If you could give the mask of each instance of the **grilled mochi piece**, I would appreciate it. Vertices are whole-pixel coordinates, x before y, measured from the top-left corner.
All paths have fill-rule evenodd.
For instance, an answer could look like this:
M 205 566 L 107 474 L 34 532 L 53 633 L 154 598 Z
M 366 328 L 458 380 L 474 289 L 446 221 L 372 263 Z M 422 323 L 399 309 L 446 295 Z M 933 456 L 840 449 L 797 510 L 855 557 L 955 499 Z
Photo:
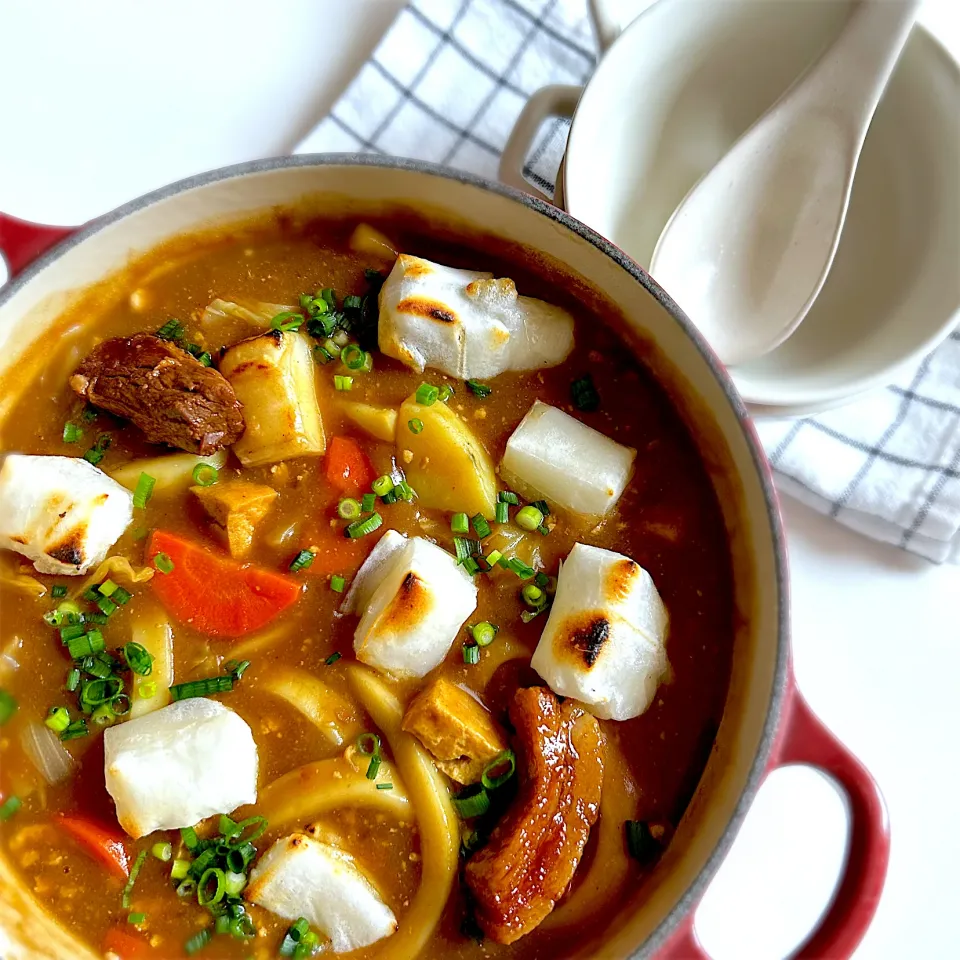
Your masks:
M 362 616 L 355 632 L 354 649 L 360 661 L 396 677 L 423 677 L 444 659 L 463 624 L 477 606 L 477 587 L 453 556 L 428 540 L 415 536 L 401 545 L 394 539 L 378 558 L 373 551 L 357 577 L 361 582 L 345 603 Z
M 612 508 L 621 496 L 632 474 L 636 451 L 616 442 L 564 412 L 537 400 L 508 439 L 499 474 L 504 482 L 533 499 L 543 498 L 572 512 L 592 516 L 602 516 Z
M 332 845 L 315 840 L 302 833 L 295 833 L 275 842 L 253 868 L 243 897 L 284 919 L 295 920 L 302 916 L 329 938 L 334 953 L 343 953 L 361 948 L 393 934 L 397 928 L 396 918 L 371 882 L 356 865 L 352 857 Z
M 649 706 L 668 667 L 665 645 L 668 629 L 668 615 L 649 573 L 627 556 L 577 542 L 561 566 L 555 598 L 548 619 L 530 664 L 557 695 L 575 698 L 587 705 L 596 716 L 623 721 L 642 714 Z
M 415 698 L 408 708 L 401 726 L 407 732 L 414 734 L 434 757 L 440 770 L 463 785 L 479 781 L 484 769 L 508 747 L 505 735 L 484 706 L 466 690 L 443 677 L 438 677 Z
M 157 830 L 184 828 L 215 814 L 229 814 L 241 805 L 257 801 L 258 752 L 249 726 L 241 717 L 217 701 L 198 697 L 179 701 L 148 714 L 107 729 L 104 734 L 106 788 L 115 801 L 118 820 L 127 833 L 136 839 Z
M 82 574 L 102 561 L 132 520 L 133 496 L 128 490 L 84 459 L 55 456 L 33 456 L 9 454 L 0 469 L 0 546 L 13 550 L 30 559 L 39 572 L 49 574 Z
M 229 481 L 207 486 L 192 486 L 190 489 L 213 520 L 218 532 L 225 538 L 230 554 L 235 558 L 244 558 L 251 549 L 256 525 L 264 518 L 278 496 L 277 491 L 266 485 L 242 481 Z
M 573 317 L 563 309 L 533 298 L 519 296 L 514 282 L 508 278 L 494 279 L 491 273 L 456 269 L 404 254 L 399 256 L 380 293 L 379 345 L 382 352 L 421 372 L 428 366 L 460 379 L 492 377 L 508 370 L 534 370 L 561 364 L 573 348 Z

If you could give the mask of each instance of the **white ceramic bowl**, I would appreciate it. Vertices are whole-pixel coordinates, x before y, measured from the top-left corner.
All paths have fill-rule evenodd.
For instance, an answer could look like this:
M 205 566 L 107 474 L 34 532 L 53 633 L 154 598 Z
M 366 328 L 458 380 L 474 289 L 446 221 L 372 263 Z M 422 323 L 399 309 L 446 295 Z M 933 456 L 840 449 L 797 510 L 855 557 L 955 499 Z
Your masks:
M 957 322 L 960 303 L 960 69 L 928 33 L 916 27 L 877 112 L 863 150 L 847 222 L 831 275 L 807 319 L 789 340 L 767 356 L 729 371 L 744 399 L 780 416 L 827 408 L 892 381 L 901 367 L 915 362 L 942 340 Z M 613 44 L 579 100 L 572 122 L 562 176 L 562 202 L 567 210 L 621 247 L 646 268 L 661 230 L 682 198 L 838 33 L 855 5 L 851 2 L 813 3 L 802 0 L 762 3 L 751 0 L 660 0 L 634 20 Z M 528 113 L 518 124 L 518 135 L 505 153 L 504 180 L 516 183 L 514 158 L 538 118 Z M 575 89 L 564 88 L 564 95 L 534 98 L 529 110 L 561 112 L 575 100 Z

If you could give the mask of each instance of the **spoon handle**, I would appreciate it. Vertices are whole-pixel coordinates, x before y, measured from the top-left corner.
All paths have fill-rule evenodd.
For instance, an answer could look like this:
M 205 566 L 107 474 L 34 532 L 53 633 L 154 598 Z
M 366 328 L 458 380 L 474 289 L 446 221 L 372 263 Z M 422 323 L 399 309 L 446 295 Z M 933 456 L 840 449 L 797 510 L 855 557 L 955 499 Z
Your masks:
M 861 0 L 841 34 L 807 76 L 802 95 L 809 106 L 828 111 L 865 136 L 867 124 L 875 111 L 912 29 L 921 0 Z

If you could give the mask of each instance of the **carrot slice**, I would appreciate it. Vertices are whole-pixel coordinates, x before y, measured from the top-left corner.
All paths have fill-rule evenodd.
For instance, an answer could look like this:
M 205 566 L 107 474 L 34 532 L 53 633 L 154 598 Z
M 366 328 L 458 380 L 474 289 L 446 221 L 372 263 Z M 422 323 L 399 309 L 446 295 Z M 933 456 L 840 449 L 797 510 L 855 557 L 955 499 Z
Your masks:
M 325 460 L 325 475 L 329 483 L 342 492 L 351 491 L 368 490 L 375 477 L 369 460 L 357 442 L 347 437 L 333 437 L 328 445 Z
M 85 817 L 59 814 L 54 817 L 55 822 L 91 856 L 118 877 L 125 880 L 129 877 L 130 859 L 119 831 L 113 831 Z
M 185 538 L 167 531 L 155 530 L 147 544 L 145 561 L 155 566 L 154 557 L 164 553 L 174 565 L 167 574 L 158 568 L 151 582 L 156 595 L 175 618 L 210 636 L 234 638 L 260 629 L 297 601 L 301 592 L 301 585 L 291 577 L 248 564 L 243 564 L 207 549 Z
M 110 927 L 105 936 L 103 946 L 104 953 L 114 955 L 121 960 L 148 960 L 157 955 L 148 941 L 143 937 L 135 935 L 119 927 Z

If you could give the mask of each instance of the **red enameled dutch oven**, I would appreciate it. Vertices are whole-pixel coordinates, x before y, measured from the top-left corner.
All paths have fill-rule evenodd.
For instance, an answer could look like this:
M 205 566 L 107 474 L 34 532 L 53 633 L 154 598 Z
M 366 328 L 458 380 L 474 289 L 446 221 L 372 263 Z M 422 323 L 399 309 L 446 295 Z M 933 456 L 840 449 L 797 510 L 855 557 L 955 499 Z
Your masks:
M 13 276 L 0 295 L 0 375 L 52 330 L 70 296 L 118 270 L 133 257 L 172 237 L 247 217 L 271 208 L 320 203 L 357 212 L 403 208 L 465 238 L 502 237 L 560 269 L 597 295 L 628 347 L 639 351 L 667 391 L 695 439 L 719 495 L 730 540 L 736 592 L 737 626 L 731 683 L 722 723 L 704 776 L 667 852 L 613 925 L 582 956 L 705 958 L 693 928 L 695 907 L 729 847 L 761 783 L 771 770 L 790 764 L 810 764 L 837 781 L 849 800 L 850 832 L 845 866 L 833 902 L 798 953 L 801 958 L 846 957 L 853 952 L 874 914 L 883 885 L 889 854 L 888 822 L 882 798 L 870 774 L 819 722 L 798 692 L 792 671 L 789 641 L 787 564 L 776 497 L 768 465 L 743 405 L 721 364 L 672 299 L 624 253 L 560 209 L 501 185 L 424 163 L 344 155 L 320 155 L 259 161 L 210 172 L 161 189 L 77 230 L 34 225 L 0 215 L 0 246 Z M 44 914 L 0 858 L 0 940 L 12 941 L 8 957 L 93 957 Z M 8 405 L 0 397 L 0 423 Z

